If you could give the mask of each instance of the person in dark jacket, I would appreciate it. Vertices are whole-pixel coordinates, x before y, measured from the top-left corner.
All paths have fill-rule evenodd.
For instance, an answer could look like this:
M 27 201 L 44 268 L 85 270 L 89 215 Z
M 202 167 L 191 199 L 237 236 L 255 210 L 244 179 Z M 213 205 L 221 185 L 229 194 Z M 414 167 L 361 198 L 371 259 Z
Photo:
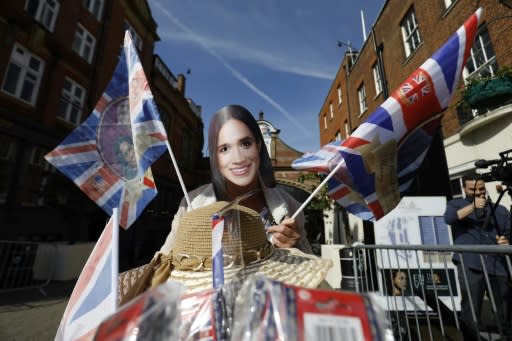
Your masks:
M 480 253 L 463 252 L 454 254 L 453 261 L 457 265 L 459 281 L 461 289 L 461 319 L 463 323 L 464 340 L 477 338 L 478 332 L 478 327 L 475 321 L 480 321 L 480 317 L 483 298 L 486 291 L 489 298 L 493 297 L 497 310 L 496 318 L 502 326 L 506 326 L 506 305 L 509 300 L 510 289 L 505 257 L 499 254 L 483 254 L 483 265 L 480 259 Z M 499 204 L 492 215 L 492 202 L 486 196 L 485 181 L 477 174 L 473 173 L 462 177 L 465 198 L 457 198 L 448 202 L 444 216 L 445 222 L 451 226 L 454 244 L 461 245 L 509 245 L 511 213 L 504 207 Z M 485 272 L 489 275 L 490 288 L 486 285 Z M 472 306 L 475 314 L 473 317 Z

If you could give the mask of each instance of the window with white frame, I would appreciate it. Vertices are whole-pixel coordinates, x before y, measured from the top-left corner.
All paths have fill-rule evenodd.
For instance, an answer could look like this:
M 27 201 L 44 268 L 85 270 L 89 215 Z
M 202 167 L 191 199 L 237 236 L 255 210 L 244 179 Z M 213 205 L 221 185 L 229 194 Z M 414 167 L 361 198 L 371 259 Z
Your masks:
M 375 63 L 372 68 L 375 87 L 375 92 L 376 96 L 380 94 L 382 91 L 383 87 L 381 75 L 380 68 L 378 63 Z
M 53 33 L 56 19 L 60 5 L 58 1 L 54 0 L 27 0 L 25 5 L 25 9 L 33 18 L 39 22 L 46 28 Z
M 330 115 L 330 119 L 333 119 L 334 115 L 334 111 L 332 102 L 330 102 L 329 105 Z
M 345 120 L 344 125 L 345 133 L 345 137 L 348 137 L 350 135 L 350 131 L 349 127 L 348 122 L 349 121 Z
M 415 51 L 421 42 L 421 38 L 414 10 L 412 7 L 407 13 L 401 23 L 401 29 L 406 59 L 413 52 Z
M 324 129 L 327 129 L 327 121 L 326 114 L 323 115 Z
M 69 78 L 65 78 L 62 91 L 61 97 L 59 103 L 57 115 L 59 117 L 66 121 L 76 125 L 80 122 L 83 110 L 85 98 L 85 92 L 84 88 Z
M 74 38 L 72 46 L 72 49 L 89 63 L 91 63 L 94 52 L 96 41 L 95 37 L 80 24 L 78 24 L 76 29 Z
M 35 105 L 41 79 L 43 75 L 44 67 L 44 61 L 30 52 L 25 48 L 20 45 L 15 44 L 13 48 L 9 62 L 5 74 L 2 87 L 3 91 L 32 105 Z
M 337 89 L 338 101 L 338 105 L 341 105 L 343 101 L 342 94 L 342 92 L 341 85 L 338 85 Z
M 133 27 L 126 21 L 124 23 L 124 29 L 129 31 L 131 36 L 132 41 L 135 47 L 140 51 L 142 50 L 143 44 L 142 40 Z
M 360 115 L 362 115 L 367 109 L 367 107 L 366 94 L 364 82 L 358 89 L 359 106 L 360 110 Z
M 470 51 L 470 55 L 463 71 L 463 78 L 466 80 L 474 78 L 480 78 L 493 76 L 497 72 L 498 67 L 492 44 L 487 28 L 483 27 L 475 39 Z
M 104 4 L 104 0 L 84 0 L 84 7 L 88 9 L 87 10 L 93 14 L 96 19 L 101 20 Z

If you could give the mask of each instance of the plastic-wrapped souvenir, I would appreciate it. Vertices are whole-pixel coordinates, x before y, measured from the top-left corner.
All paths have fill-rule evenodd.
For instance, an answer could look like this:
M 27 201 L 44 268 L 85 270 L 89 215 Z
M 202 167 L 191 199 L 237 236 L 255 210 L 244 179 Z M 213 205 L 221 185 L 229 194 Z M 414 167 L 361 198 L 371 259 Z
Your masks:
M 183 289 L 182 283 L 168 281 L 147 291 L 119 309 L 118 311 L 103 321 L 98 328 L 94 340 L 97 341 L 125 341 L 174 340 L 178 339 L 178 330 L 180 322 L 180 299 Z
M 328 290 L 305 288 L 286 284 L 257 275 L 250 280 L 246 282 L 238 295 L 233 313 L 234 319 L 231 340 L 362 340 L 370 341 L 381 340 L 390 340 L 388 324 L 385 315 L 372 301 L 372 295 L 343 291 Z

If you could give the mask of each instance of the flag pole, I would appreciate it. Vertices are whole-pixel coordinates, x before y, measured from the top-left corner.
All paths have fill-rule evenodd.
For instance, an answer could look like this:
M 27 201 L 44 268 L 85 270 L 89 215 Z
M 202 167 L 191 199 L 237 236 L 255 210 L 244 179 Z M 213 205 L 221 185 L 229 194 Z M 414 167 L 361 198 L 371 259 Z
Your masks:
M 338 171 L 341 166 L 345 164 L 344 160 L 339 162 L 336 166 L 316 188 L 305 201 L 297 210 L 292 216 L 294 220 L 297 216 L 305 207 L 316 195 L 332 176 Z
M 171 157 L 172 162 L 179 180 L 185 198 L 187 203 L 187 205 L 190 209 L 191 205 L 190 200 L 183 180 L 180 172 L 174 155 L 169 142 L 166 138 L 166 142 L 167 148 Z
M 118 299 L 117 294 L 118 280 L 119 270 L 118 261 L 119 239 L 119 211 L 118 207 L 113 207 L 113 215 L 112 248 L 112 269 L 111 292 L 114 296 L 114 304 L 113 311 L 117 311 L 117 305 Z

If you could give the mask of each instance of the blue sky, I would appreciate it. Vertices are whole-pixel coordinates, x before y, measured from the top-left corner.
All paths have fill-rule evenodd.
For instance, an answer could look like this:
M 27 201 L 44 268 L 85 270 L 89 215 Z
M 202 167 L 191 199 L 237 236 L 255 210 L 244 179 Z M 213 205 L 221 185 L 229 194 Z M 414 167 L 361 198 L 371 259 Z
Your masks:
M 157 31 L 161 39 L 155 46 L 155 52 L 160 56 L 175 75 L 191 70 L 191 74 L 186 75 L 186 96 L 202 107 L 202 115 L 205 127 L 205 140 L 211 115 L 223 106 L 230 104 L 240 104 L 250 110 L 257 119 L 258 111 L 263 111 L 266 119 L 281 130 L 280 137 L 292 147 L 302 152 L 315 151 L 320 147 L 319 140 L 318 114 L 337 71 L 345 49 L 337 46 L 337 41 L 350 42 L 356 50 L 363 44 L 361 13 L 363 9 L 367 35 L 384 1 L 380 0 L 362 0 L 358 1 L 338 0 L 264 0 L 250 1 L 228 0 L 148 0 L 152 14 L 158 26 Z

